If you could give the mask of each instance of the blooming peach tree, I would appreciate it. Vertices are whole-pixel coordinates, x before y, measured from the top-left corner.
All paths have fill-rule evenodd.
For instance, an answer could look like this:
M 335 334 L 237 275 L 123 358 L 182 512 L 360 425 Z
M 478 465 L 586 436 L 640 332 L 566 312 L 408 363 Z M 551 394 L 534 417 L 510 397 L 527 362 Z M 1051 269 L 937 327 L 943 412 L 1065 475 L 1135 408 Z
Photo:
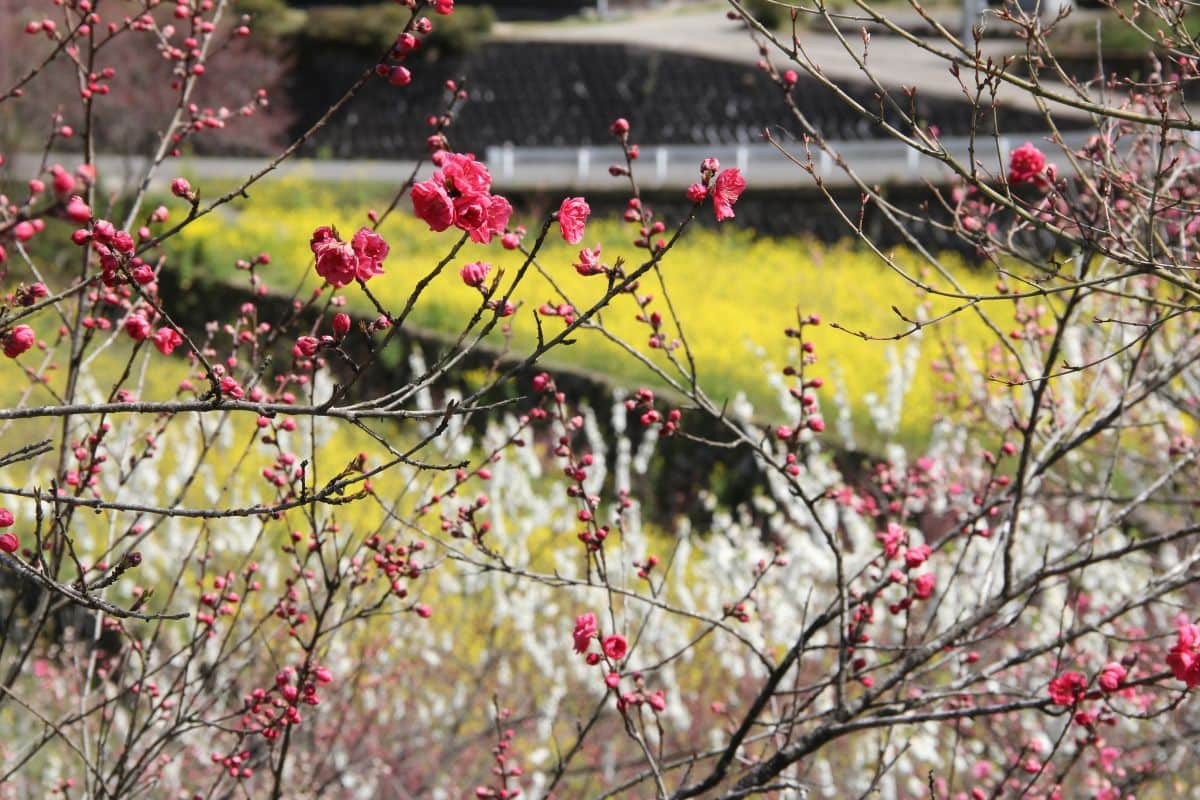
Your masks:
M 246 253 L 233 281 L 211 289 L 216 320 L 192 321 L 169 247 L 193 223 L 245 198 L 372 80 L 402 87 L 424 78 L 411 56 L 454 2 L 407 0 L 409 23 L 317 123 L 231 191 L 214 195 L 171 170 L 186 138 L 220 134 L 263 107 L 260 94 L 237 116 L 194 105 L 230 42 L 253 32 L 224 0 L 107 6 L 94 0 L 60 0 L 25 24 L 37 55 L 0 92 L 2 104 L 36 103 L 39 81 L 77 82 L 77 104 L 55 112 L 41 156 L 0 197 L 4 398 L 0 420 L 0 796 L 343 797 L 1105 797 L 1178 795 L 1192 782 L 1192 691 L 1200 682 L 1200 630 L 1195 619 L 1197 338 L 1193 321 L 1197 160 L 1184 91 L 1196 65 L 1177 7 L 1153 4 L 1161 67 L 1146 85 L 1040 80 L 1055 63 L 1048 22 L 1010 7 L 995 13 L 1034 69 L 1031 79 L 940 28 L 937 40 L 915 38 L 863 1 L 855 14 L 941 60 L 984 115 L 993 96 L 1017 91 L 1041 107 L 1048 135 L 1001 153 L 999 129 L 975 135 L 997 158 L 957 159 L 927 122 L 910 115 L 901 126 L 854 105 L 896 139 L 951 170 L 954 188 L 932 191 L 929 213 L 916 216 L 864 181 L 791 103 L 802 73 L 839 88 L 805 53 L 799 19 L 811 15 L 871 77 L 871 65 L 824 4 L 794 10 L 791 36 L 763 27 L 738 0 L 729 0 L 805 134 L 796 142 L 768 136 L 827 192 L 812 155 L 823 151 L 924 262 L 921 268 L 865 239 L 913 288 L 891 392 L 874 410 L 873 453 L 855 458 L 851 407 L 813 341 L 824 310 L 805 307 L 782 335 L 795 345 L 790 363 L 763 373 L 779 400 L 768 410 L 708 393 L 686 333 L 689 312 L 672 301 L 671 252 L 700 214 L 731 225 L 748 182 L 740 170 L 705 158 L 678 218 L 658 216 L 639 190 L 637 128 L 618 118 L 610 129 L 625 158 L 609 170 L 627 192 L 625 240 L 589 245 L 590 204 L 574 195 L 527 231 L 481 161 L 454 148 L 454 110 L 470 96 L 456 83 L 432 118 L 428 161 L 398 188 L 388 211 L 294 233 L 312 252 L 305 284 L 289 292 L 272 280 L 272 255 Z M 97 165 L 97 133 L 109 95 L 124 91 L 110 40 L 156 49 L 172 105 L 132 189 L 107 195 Z M 692 487 L 697 514 L 669 529 L 646 507 L 656 465 L 712 455 L 753 473 L 748 501 L 725 503 L 710 486 Z M 541 364 L 547 353 L 602 340 L 645 367 L 656 388 L 620 387 L 602 404 L 573 395 L 573 379 Z M 393 308 L 372 290 L 401 272 L 389 221 L 410 211 L 445 245 Z M 446 290 L 478 294 L 478 307 L 447 340 L 426 349 L 407 342 L 417 307 Z M 943 383 L 937 424 L 915 444 L 892 435 L 913 381 Z M 996 281 L 990 294 L 964 292 L 955 265 L 921 240 L 929 224 L 957 237 Z M 941 330 L 967 316 L 990 334 L 980 352 Z M 505 334 L 517 314 L 536 318 L 537 342 L 522 349 Z M 519 291 L 532 273 L 546 278 L 555 295 L 533 308 Z M 1086 113 L 1083 145 L 1068 146 L 1062 107 Z M 882 101 L 907 114 L 914 92 L 875 82 Z M 642 326 L 639 340 L 621 339 L 603 320 L 626 313 Z M 583 248 L 565 264 L 544 255 L 551 237 Z M 506 252 L 518 266 L 463 254 L 468 244 Z M 554 278 L 573 269 L 594 291 L 579 294 Z M 481 349 L 491 333 L 511 343 L 500 356 Z M 483 380 L 454 379 L 483 362 Z

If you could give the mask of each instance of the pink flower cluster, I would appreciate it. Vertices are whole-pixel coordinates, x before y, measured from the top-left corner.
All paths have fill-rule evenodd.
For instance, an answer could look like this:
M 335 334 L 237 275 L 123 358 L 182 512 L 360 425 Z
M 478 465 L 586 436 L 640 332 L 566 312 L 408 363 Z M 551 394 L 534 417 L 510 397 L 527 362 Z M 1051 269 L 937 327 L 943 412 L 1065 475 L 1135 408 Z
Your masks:
M 616 634 L 601 638 L 599 632 L 597 620 L 594 613 L 588 612 L 577 617 L 573 634 L 574 648 L 577 653 L 587 654 L 587 662 L 591 665 L 598 664 L 603 656 L 613 662 L 618 662 L 624 659 L 628 652 L 628 643 L 624 636 Z M 589 653 L 590 644 L 593 639 L 600 639 L 602 657 L 600 653 Z
M 376 275 L 383 273 L 382 263 L 389 253 L 389 247 L 382 237 L 369 228 L 363 227 L 358 230 L 350 242 L 342 241 L 334 228 L 322 226 L 314 230 L 309 245 L 316 259 L 316 272 L 335 288 L 346 285 L 357 279 L 365 281 Z
M 1066 671 L 1054 678 L 1050 683 L 1048 689 L 1051 700 L 1057 705 L 1068 707 L 1073 706 L 1085 697 L 1087 686 L 1087 679 L 1082 673 L 1074 671 Z
M 606 687 L 614 692 L 617 710 L 623 714 L 632 708 L 648 705 L 655 714 L 666 709 L 666 696 L 662 689 L 652 692 L 646 690 L 644 674 L 636 671 L 622 675 L 617 669 L 629 653 L 629 645 L 627 639 L 619 633 L 601 637 L 595 614 L 588 612 L 577 616 L 573 633 L 574 648 L 577 653 L 585 654 L 587 665 L 594 666 L 605 662 L 608 670 L 603 679 Z M 621 692 L 622 679 L 632 679 L 635 688 L 631 691 Z M 599 641 L 601 652 L 589 652 L 592 640 Z
M 257 733 L 270 742 L 278 739 L 288 727 L 300 725 L 303 719 L 300 709 L 300 705 L 317 706 L 320 702 L 318 686 L 332 683 L 335 677 L 325 666 L 318 666 L 299 669 L 288 666 L 277 672 L 273 686 L 256 688 L 244 698 L 245 706 L 240 720 L 243 731 Z M 250 760 L 250 751 L 241 751 L 230 754 L 213 753 L 211 759 L 214 764 L 227 771 L 231 777 L 242 779 L 252 777 L 254 771 L 248 764 Z
M 10 554 L 15 552 L 19 546 L 19 541 L 16 535 L 9 531 L 5 531 L 4 533 L 0 533 L 0 552 Z M 12 526 L 16 520 L 13 515 L 7 508 L 0 508 L 0 528 L 8 528 Z
M 375 66 L 375 71 L 378 76 L 385 79 L 394 86 L 403 87 L 409 85 L 413 79 L 412 71 L 402 63 L 421 48 L 422 41 L 413 33 L 426 36 L 433 31 L 433 21 L 428 17 L 416 17 L 408 28 L 397 37 L 384 60 Z M 452 15 L 454 8 L 454 0 L 429 0 L 429 4 L 436 13 L 443 16 Z M 415 5 L 412 0 L 408 0 L 407 4 L 410 8 Z M 453 82 L 447 83 L 454 92 Z
M 411 194 L 415 214 L 434 231 L 441 232 L 453 226 L 467 232 L 473 242 L 484 244 L 490 243 L 492 236 L 503 236 L 513 211 L 511 204 L 503 196 L 490 194 L 491 176 L 485 165 L 477 161 L 472 155 L 440 152 L 434 155 L 435 163 L 442 168 L 431 178 L 413 185 Z
M 156 349 L 164 355 L 169 355 L 184 342 L 180 332 L 168 327 L 161 327 L 151 335 L 154 310 L 147 308 L 140 308 L 134 310 L 126 319 L 123 327 L 126 333 L 134 340 L 139 342 L 150 338 Z
M 13 327 L 3 338 L 3 353 L 10 358 L 15 358 L 30 349 L 33 345 L 36 338 L 35 333 L 30 326 L 21 324 Z
M 1053 679 L 1048 686 L 1048 692 L 1052 702 L 1056 705 L 1067 707 L 1073 707 L 1088 698 L 1088 680 L 1084 674 L 1077 671 L 1065 671 Z M 1115 692 L 1124 686 L 1128 674 L 1127 670 L 1122 664 L 1109 661 L 1097 675 L 1097 683 L 1101 691 L 1105 693 Z M 1076 716 L 1076 722 L 1087 725 L 1094 724 L 1096 717 L 1094 713 L 1082 710 Z M 1094 693 L 1093 697 L 1100 696 Z
M 127 231 L 117 229 L 113 223 L 104 219 L 99 219 L 90 228 L 80 228 L 73 232 L 70 240 L 78 246 L 89 246 L 98 254 L 101 268 L 101 279 L 105 286 L 112 288 L 127 282 L 129 278 L 146 288 L 156 280 L 154 269 L 135 254 L 136 247 L 132 235 Z
M 1200 626 L 1186 621 L 1181 620 L 1178 625 L 1176 642 L 1167 655 L 1166 662 L 1177 679 L 1185 682 L 1188 688 L 1195 688 L 1200 685 Z
M 893 569 L 890 576 L 894 583 L 911 585 L 912 594 L 889 606 L 891 614 L 897 614 L 910 608 L 914 600 L 925 600 L 931 597 L 936 587 L 936 576 L 929 572 L 912 576 L 911 571 L 919 568 L 927 562 L 933 552 L 931 547 L 927 544 L 907 546 L 908 535 L 904 528 L 897 523 L 889 522 L 885 531 L 875 533 L 876 537 L 882 544 L 885 557 L 889 560 L 902 556 L 904 563 L 904 569 Z

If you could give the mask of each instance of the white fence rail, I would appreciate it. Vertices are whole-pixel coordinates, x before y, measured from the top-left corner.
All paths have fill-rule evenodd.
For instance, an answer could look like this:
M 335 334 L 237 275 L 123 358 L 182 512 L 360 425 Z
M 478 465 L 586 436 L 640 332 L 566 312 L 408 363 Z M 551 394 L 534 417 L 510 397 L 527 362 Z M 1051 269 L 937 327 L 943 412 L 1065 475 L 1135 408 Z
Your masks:
M 701 159 L 711 156 L 719 159 L 723 167 L 738 166 L 752 186 L 760 188 L 798 188 L 812 185 L 812 178 L 792 160 L 807 164 L 811 160 L 815 174 L 831 186 L 847 186 L 853 184 L 829 153 L 795 144 L 785 146 L 786 154 L 768 143 L 736 146 L 705 146 L 691 145 L 642 147 L 635 168 L 642 188 L 680 189 L 698 180 Z M 521 190 L 557 188 L 587 190 L 612 189 L 615 185 L 609 173 L 609 165 L 624 165 L 623 155 L 617 146 L 565 148 L 519 147 L 508 145 L 487 148 L 486 159 L 498 187 Z M 904 185 L 946 182 L 954 173 L 944 163 L 893 140 L 831 142 L 832 149 L 868 184 Z M 1006 172 L 1010 151 L 1027 141 L 1035 142 L 1053 161 L 1055 149 L 1044 132 L 988 138 L 948 137 L 940 141 L 949 157 L 964 165 L 974 162 L 992 175 Z M 1086 142 L 1088 133 L 1067 134 L 1066 145 L 1076 149 Z
M 488 148 L 485 157 L 499 191 L 620 191 L 622 184 L 609 174 L 609 165 L 625 163 L 619 147 L 523 147 L 508 145 Z M 675 145 L 642 146 L 635 168 L 642 188 L 680 190 L 699 179 L 699 164 L 705 157 L 717 157 L 724 167 L 738 166 L 752 187 L 785 189 L 811 187 L 813 178 L 778 149 L 765 143 L 733 146 Z M 892 140 L 832 142 L 832 147 L 867 184 L 893 185 L 942 184 L 953 176 L 946 165 Z M 356 181 L 399 185 L 413 172 L 414 161 L 293 159 L 280 165 L 267 179 L 304 178 L 322 181 Z M 966 137 L 947 137 L 940 141 L 946 152 L 961 165 L 973 160 L 986 172 L 997 176 L 1006 170 L 1010 151 L 1028 140 L 1036 143 L 1054 161 L 1055 149 L 1044 132 L 975 139 L 974 144 Z M 209 157 L 172 160 L 159 166 L 152 186 L 163 191 L 174 176 L 231 181 L 246 177 L 263 167 L 262 159 Z M 148 163 L 141 157 L 101 155 L 96 163 L 104 191 L 119 191 L 138 185 Z M 815 174 L 832 187 L 853 185 L 830 155 L 813 147 L 811 156 Z M 42 156 L 16 153 L 0 171 L 10 177 L 26 178 L 36 173 Z M 794 159 L 806 164 L 810 156 L 801 145 L 793 144 L 786 148 Z M 46 162 L 74 166 L 80 156 L 57 153 Z M 1075 149 L 1085 143 L 1088 133 L 1067 134 L 1065 144 Z M 433 169 L 426 163 L 420 175 L 426 178 Z

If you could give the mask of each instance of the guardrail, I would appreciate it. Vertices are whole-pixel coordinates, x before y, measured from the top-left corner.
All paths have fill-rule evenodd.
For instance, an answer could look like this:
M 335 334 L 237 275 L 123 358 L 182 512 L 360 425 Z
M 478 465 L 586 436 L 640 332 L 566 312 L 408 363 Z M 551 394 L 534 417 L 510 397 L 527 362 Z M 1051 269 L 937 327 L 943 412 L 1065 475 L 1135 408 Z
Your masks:
M 814 174 L 833 187 L 854 185 L 829 153 L 797 144 L 785 146 L 786 153 L 767 143 L 733 146 L 662 145 L 641 147 L 635 167 L 641 187 L 649 189 L 681 189 L 698 180 L 700 162 L 707 157 L 718 157 L 723 167 L 737 166 L 752 185 L 758 188 L 799 188 L 812 185 L 812 177 L 794 162 L 812 163 Z M 614 186 L 609 165 L 625 165 L 623 154 L 617 146 L 564 148 L 520 147 L 507 145 L 487 148 L 486 159 L 497 187 L 512 190 L 560 189 L 611 190 Z M 894 140 L 830 142 L 832 148 L 868 184 L 906 185 L 947 182 L 955 174 L 943 161 L 923 154 Z M 996 176 L 1006 171 L 1011 151 L 1028 140 L 1037 144 L 1053 159 L 1053 149 L 1045 132 L 987 138 L 948 137 L 939 141 L 948 157 L 962 164 L 977 163 L 981 169 Z M 1080 132 L 1063 135 L 1067 146 L 1078 149 L 1092 134 Z
M 680 190 L 699 179 L 699 163 L 706 157 L 718 157 L 724 167 L 737 166 L 754 188 L 798 189 L 812 186 L 813 178 L 790 159 L 808 163 L 809 155 L 800 144 L 789 145 L 788 155 L 771 145 L 759 143 L 736 146 L 654 145 L 641 147 L 636 167 L 640 186 L 645 189 Z M 609 174 L 609 165 L 625 163 L 619 147 L 522 147 L 506 145 L 488 148 L 484 157 L 499 191 L 618 191 L 622 185 Z M 832 147 L 868 185 L 945 184 L 954 174 L 942 161 L 923 155 L 895 140 L 830 142 Z M 282 163 L 267 180 L 284 178 L 400 184 L 409 177 L 417 162 L 410 161 L 295 159 Z M 998 176 L 1006 170 L 1011 150 L 1029 140 L 1039 145 L 1053 161 L 1054 153 L 1044 132 L 987 138 L 947 137 L 940 142 L 948 156 L 963 165 L 973 160 L 985 171 Z M 264 159 L 208 157 L 172 160 L 159 167 L 151 187 L 165 192 L 171 178 L 180 175 L 195 179 L 240 180 L 262 168 Z M 117 192 L 136 186 L 146 172 L 146 158 L 103 154 L 97 158 L 97 168 L 104 191 Z M 812 148 L 813 173 L 831 187 L 853 186 L 830 154 Z M 15 154 L 3 169 L 9 176 L 33 176 L 41 163 L 41 154 Z M 1090 134 L 1081 132 L 1063 136 L 1068 147 L 1082 147 Z M 80 160 L 77 154 L 53 154 L 46 162 L 73 165 Z M 427 163 L 421 167 L 420 178 L 427 177 L 434 169 Z

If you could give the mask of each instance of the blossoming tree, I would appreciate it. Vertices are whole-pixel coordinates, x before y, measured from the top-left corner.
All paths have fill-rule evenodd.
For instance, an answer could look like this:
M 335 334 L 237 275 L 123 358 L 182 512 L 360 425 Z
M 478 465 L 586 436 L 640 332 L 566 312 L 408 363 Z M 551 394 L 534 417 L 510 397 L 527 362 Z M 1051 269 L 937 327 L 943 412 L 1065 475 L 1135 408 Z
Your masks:
M 1197 338 L 1193 321 L 1197 160 L 1185 95 L 1197 62 L 1180 6 L 1146 4 L 1160 67 L 1143 83 L 1073 81 L 1055 60 L 1051 22 L 1009 7 L 992 16 L 1021 43 L 1020 59 L 994 59 L 981 32 L 964 42 L 929 18 L 936 37 L 918 38 L 864 1 L 850 15 L 796 6 L 787 34 L 767 28 L 732 0 L 789 107 L 801 71 L 836 90 L 839 84 L 809 58 L 801 17 L 841 45 L 904 124 L 843 98 L 897 141 L 946 165 L 956 181 L 921 216 L 892 203 L 796 111 L 801 141 L 771 140 L 819 179 L 813 156 L 823 150 L 910 247 L 906 258 L 863 240 L 915 290 L 900 338 L 928 353 L 918 379 L 945 382 L 940 423 L 919 444 L 882 441 L 877 452 L 854 464 L 825 420 L 847 418 L 812 340 L 822 309 L 805 309 L 786 332 L 796 355 L 772 380 L 780 396 L 778 410 L 724 404 L 707 393 L 686 333 L 689 312 L 672 301 L 671 252 L 700 213 L 730 225 L 748 183 L 740 170 L 704 159 L 680 219 L 658 217 L 638 189 L 636 129 L 618 118 L 610 130 L 626 157 L 609 171 L 628 189 L 628 241 L 588 245 L 589 203 L 571 196 L 528 233 L 479 160 L 454 148 L 453 110 L 467 98 L 456 84 L 432 117 L 429 163 L 398 188 L 387 211 L 295 233 L 311 247 L 310 275 L 290 294 L 273 284 L 270 254 L 246 255 L 208 325 L 189 324 L 168 248 L 192 224 L 241 200 L 322 126 L 329 115 L 232 190 L 215 196 L 170 170 L 180 141 L 239 121 L 190 102 L 228 40 L 251 33 L 224 0 L 104 7 L 96 0 L 62 0 L 24 26 L 43 46 L 0 103 L 37 103 L 37 82 L 60 70 L 80 85 L 78 106 L 54 118 L 41 161 L 0 199 L 0 259 L 5 281 L 0 533 L 0 796 L 391 797 L 1099 796 L 1176 795 L 1192 781 L 1192 691 L 1200 682 L 1194 499 Z M 847 26 L 867 22 L 942 63 L 984 118 L 996 98 L 1029 97 L 1046 121 L 1045 138 L 1004 151 L 1000 126 L 980 124 L 967 160 L 957 159 L 911 102 L 915 93 L 874 76 L 867 33 L 852 46 Z M 121 92 L 121 64 L 105 61 L 118 36 L 158 48 L 172 99 L 145 170 L 129 193 L 106 196 L 96 169 L 95 126 L 108 91 Z M 644 522 L 642 484 L 665 447 L 752 463 L 754 498 L 728 508 L 697 486 L 706 529 L 661 530 Z M 661 388 L 620 391 L 608 408 L 581 403 L 540 360 L 579 341 L 607 340 L 651 372 Z M 412 15 L 392 46 L 328 112 L 333 115 L 372 79 L 403 87 L 423 77 L 410 58 L 453 0 L 405 0 Z M 404 380 L 390 380 L 417 307 L 448 290 L 478 293 L 478 308 L 434 351 L 404 350 Z M 394 308 L 371 290 L 396 277 L 399 247 L 388 226 L 409 209 L 445 247 Z M 930 224 L 958 237 L 996 281 L 989 294 L 965 292 L 958 267 L 923 242 Z M 480 347 L 522 313 L 537 319 L 536 343 L 484 357 Z M 980 353 L 942 330 L 968 316 L 992 337 Z M 551 263 L 543 246 L 553 236 L 582 247 L 575 263 Z M 533 308 L 520 290 L 538 272 L 558 295 Z M 624 341 L 604 323 L 618 313 L 636 317 L 645 337 Z M 572 268 L 593 290 L 579 295 L 553 279 Z M 1060 130 L 1083 120 L 1091 138 L 1072 148 Z M 484 379 L 466 385 L 452 376 L 482 358 Z M 494 247 L 495 256 L 466 258 L 467 245 Z M 837 205 L 854 231 L 858 213 Z

